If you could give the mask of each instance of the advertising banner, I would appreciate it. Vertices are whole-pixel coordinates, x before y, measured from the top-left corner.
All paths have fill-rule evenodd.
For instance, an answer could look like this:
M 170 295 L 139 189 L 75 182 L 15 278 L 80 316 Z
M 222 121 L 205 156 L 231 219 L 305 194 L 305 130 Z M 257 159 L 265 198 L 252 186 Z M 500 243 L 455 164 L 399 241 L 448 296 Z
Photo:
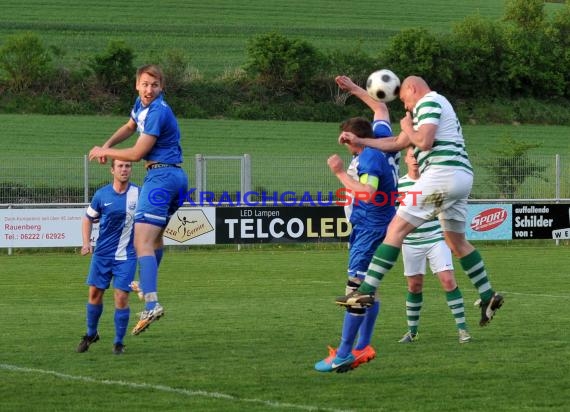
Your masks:
M 513 239 L 570 239 L 570 204 L 544 204 L 540 205 L 534 204 L 512 204 L 513 212 Z
M 190 208 L 182 207 L 172 216 L 169 223 L 164 232 L 164 241 L 165 245 L 211 245 L 215 244 L 215 232 L 214 227 L 216 219 L 216 208 L 212 207 Z
M 82 242 L 81 231 L 81 220 L 85 213 L 85 207 L 80 208 L 52 209 L 0 209 L 0 247 L 5 248 L 16 247 L 20 248 L 37 247 L 58 247 L 81 246 Z
M 247 243 L 325 242 L 330 241 L 347 241 L 351 230 L 351 224 L 346 220 L 343 207 L 304 207 L 268 207 L 216 208 L 216 244 Z
M 472 240 L 508 240 L 512 239 L 512 208 L 510 204 L 469 204 L 468 211 L 466 233 L 467 239 Z
M 203 245 L 259 243 L 291 243 L 347 241 L 352 227 L 345 217 L 344 208 L 340 206 L 305 206 L 255 207 L 183 207 L 174 214 L 164 232 L 165 245 Z M 570 204 L 489 204 L 468 204 L 466 235 L 469 240 L 555 239 L 570 239 Z M 80 247 L 82 243 L 81 234 L 81 221 L 86 209 L 82 208 L 40 209 L 0 209 L 0 248 Z M 97 241 L 98 225 L 93 225 L 92 242 Z

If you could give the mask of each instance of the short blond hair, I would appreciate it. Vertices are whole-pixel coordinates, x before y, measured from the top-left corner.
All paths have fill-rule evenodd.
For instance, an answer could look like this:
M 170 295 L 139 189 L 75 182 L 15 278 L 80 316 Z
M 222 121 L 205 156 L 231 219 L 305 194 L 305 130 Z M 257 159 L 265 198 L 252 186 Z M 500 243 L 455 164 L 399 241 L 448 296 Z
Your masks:
M 138 83 L 141 75 L 145 73 L 159 80 L 161 86 L 164 87 L 165 83 L 164 75 L 162 70 L 159 65 L 153 64 L 148 64 L 142 66 L 138 68 L 136 74 L 136 79 Z

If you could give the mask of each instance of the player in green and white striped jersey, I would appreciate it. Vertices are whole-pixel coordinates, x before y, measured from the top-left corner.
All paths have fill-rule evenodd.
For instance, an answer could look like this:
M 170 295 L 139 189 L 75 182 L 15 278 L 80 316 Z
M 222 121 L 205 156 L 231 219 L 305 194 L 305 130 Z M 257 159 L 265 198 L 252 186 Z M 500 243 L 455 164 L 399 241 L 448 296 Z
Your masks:
M 367 145 L 385 151 L 401 150 L 411 145 L 416 148 L 414 152 L 421 174 L 413 189 L 420 193 L 413 202 L 401 204 L 396 215 L 390 224 L 384 241 L 375 252 L 364 281 L 356 292 L 337 298 L 336 303 L 343 306 L 360 307 L 373 304 L 375 292 L 384 276 L 394 265 L 399 255 L 404 238 L 416 228 L 437 217 L 441 223 L 446 242 L 479 292 L 481 312 L 480 326 L 486 326 L 503 303 L 503 297 L 494 291 L 489 281 L 481 255 L 466 238 L 467 201 L 473 184 L 473 171 L 466 152 L 460 123 L 452 106 L 445 97 L 430 89 L 425 80 L 417 76 L 409 76 L 402 83 L 399 96 L 407 111 L 406 115 L 400 122 L 402 131 L 397 137 L 378 139 L 359 138 L 350 132 L 342 132 L 339 137 L 340 141 Z
M 443 232 L 438 218 L 425 223 L 406 236 L 403 241 L 402 250 L 404 269 L 408 288 L 406 298 L 406 310 L 408 330 L 404 336 L 400 339 L 399 343 L 410 343 L 417 340 L 421 308 L 423 304 L 423 282 L 426 271 L 426 261 L 429 262 L 432 273 L 437 275 L 445 292 L 447 304 L 450 309 L 455 321 L 459 337 L 459 343 L 466 343 L 472 340 L 468 332 L 465 317 L 464 302 L 462 294 L 455 280 L 451 251 L 445 242 Z M 409 172 L 400 178 L 398 184 L 398 191 L 403 194 L 407 194 L 413 188 L 420 176 L 418 163 L 414 155 L 414 149 L 410 146 L 407 151 L 405 161 Z

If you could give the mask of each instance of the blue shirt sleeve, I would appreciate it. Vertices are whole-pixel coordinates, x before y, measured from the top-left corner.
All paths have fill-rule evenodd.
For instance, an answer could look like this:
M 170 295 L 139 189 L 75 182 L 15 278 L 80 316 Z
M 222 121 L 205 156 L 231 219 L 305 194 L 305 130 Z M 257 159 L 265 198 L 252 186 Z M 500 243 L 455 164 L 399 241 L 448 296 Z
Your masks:
M 102 207 L 101 206 L 101 190 L 97 190 L 94 195 L 89 206 L 88 207 L 86 211 L 86 217 L 93 221 L 99 219 L 101 214 Z

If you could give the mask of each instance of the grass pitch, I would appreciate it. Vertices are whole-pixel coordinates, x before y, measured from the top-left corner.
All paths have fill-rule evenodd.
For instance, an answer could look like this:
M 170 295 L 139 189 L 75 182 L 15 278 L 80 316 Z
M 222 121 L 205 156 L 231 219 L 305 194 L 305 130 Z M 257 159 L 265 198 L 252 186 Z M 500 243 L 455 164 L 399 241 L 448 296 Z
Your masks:
M 450 8 L 448 0 L 430 0 L 428 7 L 424 0 L 408 0 L 404 7 L 400 0 L 386 0 L 380 3 L 370 0 L 354 0 L 348 3 L 319 0 L 290 0 L 286 2 L 273 0 L 211 0 L 207 2 L 192 0 L 164 0 L 156 4 L 151 13 L 145 8 L 133 7 L 133 3 L 122 0 L 83 0 L 79 2 L 68 0 L 49 1 L 33 0 L 22 2 L 0 0 L 2 15 L 0 22 L 0 47 L 6 37 L 26 31 L 37 33 L 47 46 L 55 46 L 64 52 L 60 60 L 72 67 L 87 63 L 92 56 L 103 52 L 109 41 L 120 39 L 126 41 L 135 53 L 137 65 L 145 63 L 153 52 L 170 49 L 182 50 L 189 59 L 192 67 L 207 76 L 219 76 L 243 66 L 247 57 L 247 42 L 255 36 L 276 30 L 290 38 L 307 40 L 320 50 L 353 50 L 359 48 L 373 55 L 380 53 L 392 37 L 402 29 L 427 25 L 434 32 L 449 32 L 453 24 L 468 16 L 477 14 L 492 19 L 501 18 L 503 11 L 503 0 L 479 0 L 475 2 L 459 2 Z
M 75 254 L 47 253 L 0 256 L 2 332 L 0 339 L 0 397 L 3 411 L 40 410 L 44 411 L 173 410 L 227 411 L 346 410 L 411 411 L 489 411 L 566 411 L 570 380 L 565 365 L 570 355 L 566 307 L 570 300 L 568 285 L 568 247 L 523 242 L 522 246 L 480 246 L 494 287 L 505 294 L 506 304 L 487 328 L 478 327 L 478 310 L 470 305 L 478 297 L 464 274 L 456 275 L 466 301 L 467 319 L 474 341 L 465 345 L 458 344 L 454 323 L 435 278 L 426 279 L 419 342 L 406 346 L 396 343 L 406 329 L 404 302 L 405 286 L 400 262 L 381 284 L 382 308 L 373 342 L 378 351 L 377 359 L 347 374 L 321 374 L 314 371 L 312 365 L 326 355 L 326 345 L 338 345 L 343 311 L 333 305 L 334 296 L 343 293 L 347 252 L 341 245 L 295 247 L 251 247 L 239 252 L 229 249 L 168 250 L 159 277 L 160 298 L 167 315 L 139 336 L 127 336 L 124 356 L 112 355 L 113 328 L 111 294 L 107 294 L 100 328 L 101 340 L 83 354 L 73 352 L 85 330 L 84 317 L 87 288 L 84 284 L 89 259 Z M 133 295 L 131 326 L 141 305 Z
M 348 158 L 347 148 L 337 145 L 338 124 L 313 122 L 180 119 L 185 164 L 192 184 L 195 184 L 195 154 L 212 155 L 252 155 L 252 185 L 254 189 L 313 191 L 337 190 L 338 182 L 326 165 L 327 157 L 336 152 Z M 56 116 L 0 114 L 0 120 L 11 139 L 0 155 L 0 181 L 11 181 L 34 187 L 82 187 L 84 182 L 83 169 L 83 158 L 94 145 L 100 145 L 128 118 L 105 116 Z M 541 145 L 529 152 L 531 159 L 539 155 L 538 162 L 546 166 L 545 179 L 528 179 L 518 193 L 518 198 L 554 198 L 556 189 L 555 180 L 555 154 L 561 154 L 561 198 L 570 198 L 570 159 L 568 155 L 568 138 L 570 131 L 569 126 L 509 125 L 463 125 L 467 149 L 474 164 L 476 176 L 473 194 L 480 199 L 497 197 L 489 193 L 488 171 L 481 163 L 493 154 L 488 151 L 498 148 L 502 139 L 508 137 L 522 143 Z M 91 184 L 98 186 L 109 181 L 108 168 L 90 162 L 89 171 Z M 141 183 L 145 173 L 141 165 L 136 165 L 133 174 L 133 181 Z M 130 147 L 136 141 L 134 136 L 122 144 Z M 392 119 L 395 132 L 399 131 L 398 119 Z M 232 190 L 226 185 L 223 190 Z

